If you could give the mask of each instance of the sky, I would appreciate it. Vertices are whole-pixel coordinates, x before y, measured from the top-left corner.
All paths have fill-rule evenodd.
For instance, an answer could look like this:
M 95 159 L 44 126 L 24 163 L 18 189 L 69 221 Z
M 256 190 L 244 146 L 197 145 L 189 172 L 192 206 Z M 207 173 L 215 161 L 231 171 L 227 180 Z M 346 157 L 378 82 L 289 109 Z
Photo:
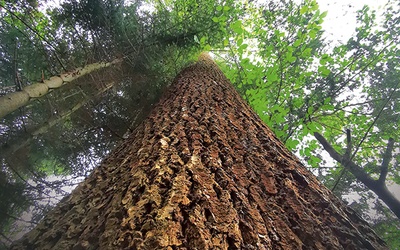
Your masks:
M 354 0 L 337 0 L 333 1 L 325 0 L 317 0 L 321 11 L 328 11 L 328 14 L 324 20 L 322 27 L 326 32 L 326 36 L 329 40 L 333 40 L 336 46 L 336 42 L 345 42 L 355 33 L 356 23 L 356 11 L 362 9 L 363 5 L 367 5 L 373 10 L 377 11 L 378 22 L 379 21 L 379 17 L 383 10 L 384 5 L 388 3 L 388 0 L 364 0 L 360 1 Z

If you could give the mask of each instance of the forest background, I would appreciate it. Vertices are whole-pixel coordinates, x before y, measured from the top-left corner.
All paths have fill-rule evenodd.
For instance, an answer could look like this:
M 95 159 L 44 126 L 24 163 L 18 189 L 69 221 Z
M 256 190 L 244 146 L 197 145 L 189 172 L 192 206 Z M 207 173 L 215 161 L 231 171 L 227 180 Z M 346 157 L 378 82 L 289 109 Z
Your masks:
M 351 37 L 333 42 L 322 28 L 327 12 L 321 10 L 316 1 L 222 1 L 168 0 L 162 1 L 70 0 L 54 5 L 50 2 L 1 0 L 0 5 L 0 112 L 3 116 L 0 121 L 0 227 L 1 247 L 5 247 L 12 241 L 31 228 L 63 197 L 97 165 L 110 150 L 141 122 L 171 81 L 182 68 L 193 62 L 201 51 L 209 51 L 242 96 L 288 148 L 297 154 L 308 168 L 329 188 L 360 214 L 393 249 L 400 249 L 399 198 L 385 188 L 399 187 L 400 182 L 398 161 L 400 157 L 399 142 L 399 61 L 400 3 L 391 0 L 383 7 L 379 16 L 368 6 L 362 7 L 356 14 L 356 27 Z M 6 109 L 10 95 L 24 95 L 26 100 L 12 112 Z M 57 86 L 46 79 L 70 71 Z

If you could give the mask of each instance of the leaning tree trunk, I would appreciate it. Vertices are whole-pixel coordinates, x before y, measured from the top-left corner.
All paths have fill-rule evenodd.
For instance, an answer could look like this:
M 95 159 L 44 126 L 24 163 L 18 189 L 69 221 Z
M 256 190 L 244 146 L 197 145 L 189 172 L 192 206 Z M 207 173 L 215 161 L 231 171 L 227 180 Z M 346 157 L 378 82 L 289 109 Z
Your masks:
M 73 106 L 69 109 L 60 111 L 60 113 L 56 115 L 52 116 L 45 122 L 32 128 L 27 128 L 22 135 L 16 135 L 16 138 L 10 142 L 7 142 L 0 147 L 0 151 L 2 154 L 0 158 L 14 158 L 15 153 L 23 148 L 28 146 L 36 137 L 47 133 L 53 127 L 63 121 L 76 111 L 88 103 L 101 95 L 105 92 L 112 88 L 115 84 L 115 82 L 111 82 L 104 87 L 92 96 L 91 96 L 80 101 Z
M 13 249 L 261 249 L 386 249 L 385 244 L 354 211 L 345 206 L 308 171 L 294 155 L 290 153 L 241 98 L 223 74 L 207 55 L 202 55 L 198 63 L 183 70 L 169 90 L 147 119 L 135 130 L 129 138 L 112 152 L 97 169 L 52 211 L 45 218 L 38 226 L 13 245 Z
M 70 72 L 62 74 L 58 76 L 54 76 L 47 80 L 43 80 L 43 82 L 34 83 L 23 88 L 19 91 L 10 93 L 4 96 L 0 96 L 0 118 L 1 118 L 26 105 L 34 98 L 41 97 L 49 93 L 52 89 L 56 89 L 76 79 L 92 72 L 96 70 L 120 63 L 123 59 L 116 59 L 110 62 L 104 62 L 89 64 L 82 68 L 78 68 Z

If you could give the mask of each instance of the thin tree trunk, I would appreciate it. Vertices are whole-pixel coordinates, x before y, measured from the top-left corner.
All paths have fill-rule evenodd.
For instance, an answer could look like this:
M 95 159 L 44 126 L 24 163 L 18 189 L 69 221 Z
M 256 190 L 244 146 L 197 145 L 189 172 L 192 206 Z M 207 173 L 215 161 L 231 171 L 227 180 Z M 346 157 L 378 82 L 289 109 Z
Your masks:
M 64 120 L 72 114 L 90 101 L 98 97 L 105 92 L 114 86 L 115 82 L 112 82 L 100 90 L 93 96 L 84 99 L 77 103 L 69 109 L 61 111 L 60 113 L 51 117 L 45 122 L 33 128 L 28 128 L 28 132 L 26 132 L 22 135 L 17 137 L 17 139 L 12 141 L 5 144 L 0 147 L 1 156 L 4 158 L 15 157 L 14 153 L 30 144 L 34 138 L 38 136 L 46 133 L 54 126 Z
M 198 63 L 183 70 L 147 119 L 118 147 L 108 156 L 98 168 L 51 212 L 45 218 L 39 225 L 14 245 L 11 249 L 291 249 L 386 249 L 385 244 L 353 210 L 345 206 L 306 169 L 295 156 L 291 154 L 241 98 L 216 65 L 208 56 L 203 54 Z
M 88 65 L 83 68 L 78 68 L 71 72 L 62 74 L 59 76 L 54 76 L 49 79 L 44 81 L 40 83 L 35 83 L 31 85 L 27 86 L 20 91 L 10 93 L 4 96 L 0 97 L 0 118 L 1 118 L 23 106 L 27 105 L 31 99 L 40 97 L 46 95 L 51 89 L 55 89 L 80 77 L 90 73 L 96 70 L 120 63 L 123 59 L 115 59 L 114 61 L 105 63 L 96 63 Z

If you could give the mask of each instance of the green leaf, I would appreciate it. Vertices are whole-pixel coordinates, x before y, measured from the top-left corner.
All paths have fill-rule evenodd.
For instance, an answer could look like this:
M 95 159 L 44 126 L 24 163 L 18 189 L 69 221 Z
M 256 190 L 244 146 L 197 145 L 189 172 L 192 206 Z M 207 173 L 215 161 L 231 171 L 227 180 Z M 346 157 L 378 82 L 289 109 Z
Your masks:
M 314 10 L 318 10 L 319 7 L 316 1 L 312 1 L 311 4 L 311 10 L 316 11 Z
M 225 47 L 229 45 L 229 40 L 225 39 L 223 42 L 223 43 Z
M 309 34 L 310 38 L 314 39 L 316 36 L 317 32 L 314 31 L 316 30 L 310 30 Z
M 232 23 L 231 22 L 230 28 L 231 26 L 232 30 L 238 34 L 239 34 L 243 33 L 242 22 L 239 20 L 236 21 Z
M 289 150 L 293 150 L 296 149 L 297 146 L 300 142 L 298 140 L 294 140 L 290 138 L 286 141 L 286 146 L 287 146 Z
M 330 103 L 332 98 L 331 97 L 327 97 L 324 101 L 324 104 L 329 104 Z
M 217 6 L 216 9 L 218 11 L 220 11 L 224 8 L 221 6 Z
M 304 149 L 304 155 L 310 157 L 311 157 L 312 153 L 311 155 L 311 151 L 308 147 Z
M 309 7 L 307 6 L 303 6 L 300 10 L 300 14 L 302 15 L 308 11 L 309 9 Z
M 242 44 L 238 49 L 238 51 L 242 54 L 244 50 L 248 47 L 248 44 Z
M 241 60 L 240 63 L 244 68 L 248 68 L 250 65 L 250 59 L 249 58 L 245 58 Z
M 218 23 L 219 22 L 219 18 L 218 17 L 214 17 L 213 16 L 212 21 Z
M 293 44 L 294 47 L 298 47 L 301 43 L 301 40 L 299 39 L 297 39 Z
M 318 66 L 318 71 L 323 77 L 327 77 L 330 73 L 330 70 L 325 66 L 320 66 L 319 68 Z
M 296 57 L 293 57 L 291 53 L 286 53 L 286 60 L 290 62 L 291 63 L 295 62 L 296 61 Z
M 277 81 L 278 77 L 277 73 L 275 72 L 270 72 L 272 73 L 267 76 L 268 82 L 273 83 L 273 82 Z
M 321 106 L 321 109 L 324 110 L 328 111 L 329 110 L 335 110 L 335 106 L 331 104 L 325 104 Z
M 320 64 L 323 65 L 324 65 L 328 62 L 330 62 L 334 60 L 327 54 L 323 54 L 320 59 Z
M 225 22 L 227 20 L 227 16 L 223 15 L 219 17 L 220 22 Z
M 302 54 L 303 56 L 307 57 L 311 56 L 311 53 L 312 49 L 310 48 L 308 48 L 304 50 Z
M 241 38 L 240 37 L 237 41 L 237 46 L 239 46 L 243 43 L 243 39 Z
M 318 167 L 315 165 L 318 165 L 321 161 L 321 159 L 313 155 L 311 155 L 310 158 L 311 163 L 313 167 Z

